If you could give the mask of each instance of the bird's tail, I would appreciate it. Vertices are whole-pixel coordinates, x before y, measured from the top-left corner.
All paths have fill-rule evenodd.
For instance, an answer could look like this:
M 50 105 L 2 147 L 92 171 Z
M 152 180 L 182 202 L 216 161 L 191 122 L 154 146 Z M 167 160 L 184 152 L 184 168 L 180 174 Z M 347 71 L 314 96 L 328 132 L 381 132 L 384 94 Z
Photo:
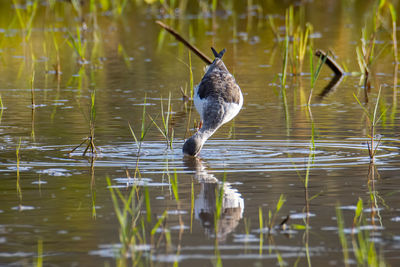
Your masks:
M 226 51 L 226 50 L 225 48 L 218 53 L 212 46 L 211 49 L 213 53 L 216 58 L 220 58 L 220 60 Z

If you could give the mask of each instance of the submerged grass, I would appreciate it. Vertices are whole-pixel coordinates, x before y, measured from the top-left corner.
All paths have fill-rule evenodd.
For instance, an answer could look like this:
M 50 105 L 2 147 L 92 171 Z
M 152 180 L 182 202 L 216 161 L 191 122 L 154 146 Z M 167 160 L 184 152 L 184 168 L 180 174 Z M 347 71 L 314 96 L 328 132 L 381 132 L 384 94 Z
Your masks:
M 263 216 L 262 207 L 259 207 L 259 232 L 260 230 L 259 239 L 259 255 L 262 255 L 263 249 L 263 236 L 264 238 L 263 231 L 264 225 L 263 220 Z
M 282 68 L 281 83 L 281 89 L 282 101 L 284 106 L 285 114 L 286 128 L 289 135 L 290 123 L 290 118 L 287 98 L 286 91 L 286 86 L 287 76 L 288 66 L 289 46 L 289 37 L 288 32 L 286 32 L 284 46 L 284 55 Z M 287 18 L 288 18 L 288 12 L 287 10 L 286 17 Z M 287 20 L 286 18 L 286 24 L 288 24 Z
M 41 239 L 38 240 L 37 249 L 37 258 L 36 262 L 35 267 L 42 267 L 43 265 L 43 240 Z
M 395 62 L 397 65 L 398 63 L 398 56 L 397 37 L 397 16 L 396 11 L 392 3 L 389 2 L 388 4 L 391 16 L 392 26 L 392 35 L 393 47 L 393 51 Z
M 363 217 L 363 203 L 361 199 L 359 199 L 356 207 L 355 214 L 353 220 L 353 225 L 352 229 L 351 240 L 352 250 L 358 266 L 366 266 L 381 267 L 386 265 L 382 252 L 377 250 L 375 243 L 369 230 L 363 229 L 367 224 L 366 220 Z M 337 204 L 336 211 L 336 217 L 338 225 L 338 229 L 339 239 L 342 246 L 345 267 L 350 265 L 350 258 L 348 246 L 348 241 L 345 234 L 345 226 L 343 217 L 342 212 L 339 206 Z
M 35 109 L 35 99 L 34 88 L 35 74 L 34 61 L 35 59 L 33 55 L 32 56 L 32 71 L 30 83 L 31 93 L 31 105 L 32 109 Z
M 21 206 L 22 198 L 22 192 L 20 182 L 20 153 L 21 143 L 21 139 L 20 137 L 18 144 L 18 145 L 16 149 L 16 157 L 17 163 L 16 161 L 17 167 L 17 179 L 16 183 L 17 193 L 19 200 Z
M 173 144 L 174 130 L 170 125 L 170 120 L 172 116 L 172 115 L 172 114 L 171 93 L 169 93 L 168 101 L 167 106 L 168 106 L 166 114 L 165 115 L 163 101 L 162 96 L 160 103 L 161 107 L 162 127 L 162 128 L 157 124 L 153 118 L 149 115 L 150 118 L 153 123 L 163 136 L 165 139 L 167 144 L 167 148 L 173 149 Z
M 279 31 L 276 25 L 272 16 L 268 16 L 269 25 L 274 35 L 277 42 L 284 42 L 281 48 L 289 66 L 291 74 L 296 75 L 302 75 L 303 67 L 308 45 L 310 45 L 312 41 L 309 37 L 312 35 L 313 27 L 310 23 L 304 23 L 304 12 L 302 12 L 302 6 L 299 13 L 295 14 L 293 4 L 286 9 L 285 18 L 285 37 L 281 38 Z
M 151 212 L 151 206 L 149 193 L 148 188 L 147 186 L 144 187 L 145 197 L 146 211 L 147 217 L 146 215 L 147 221 L 147 222 L 151 223 L 152 219 Z
M 121 246 L 117 256 L 117 266 L 124 266 L 130 265 L 135 266 L 139 265 L 148 266 L 153 250 L 157 249 L 163 237 L 165 240 L 165 244 L 167 249 L 172 247 L 170 231 L 166 226 L 168 215 L 167 210 L 164 210 L 155 223 L 152 225 L 151 214 L 150 196 L 147 185 L 142 189 L 134 184 L 125 194 L 118 189 L 113 187 L 109 177 L 107 177 L 107 182 L 115 212 L 119 225 L 119 237 Z M 149 253 L 137 248 L 149 246 Z M 146 214 L 142 213 L 143 203 L 145 203 L 146 209 Z M 160 238 L 156 240 L 156 234 L 160 234 Z M 127 260 L 131 260 L 131 264 L 128 264 Z
M 349 266 L 349 255 L 347 239 L 344 230 L 344 222 L 342 213 L 339 206 L 337 206 L 336 209 L 336 218 L 338 226 L 338 232 L 339 238 L 342 248 L 344 263 L 346 267 Z
M 4 110 L 4 106 L 1 94 L 0 95 L 0 125 L 1 123 Z
M 273 228 L 275 224 L 275 219 L 276 221 L 277 216 L 283 205 L 286 201 L 286 197 L 282 194 L 281 194 L 277 203 L 276 204 L 274 211 L 269 210 L 268 215 L 268 231 L 270 232 Z
M 304 61 L 307 51 L 310 51 L 310 55 L 313 55 L 312 49 L 313 49 L 312 41 L 310 38 L 313 32 L 313 28 L 310 23 L 302 24 L 302 15 L 299 19 L 295 19 L 294 10 L 293 6 L 291 6 L 286 10 L 285 17 L 285 35 L 282 40 L 281 49 L 283 56 L 282 73 L 280 77 L 281 85 L 281 93 L 285 114 L 287 133 L 289 136 L 290 126 L 289 106 L 287 96 L 287 78 L 289 74 L 296 75 L 302 75 Z M 310 103 L 313 89 L 317 76 L 315 77 L 312 60 L 313 56 L 310 56 L 310 65 L 312 76 L 311 81 L 312 85 L 308 103 Z M 281 40 L 279 33 L 271 16 L 269 16 L 269 22 L 272 30 L 279 43 Z M 316 73 L 319 75 L 320 67 Z M 322 68 L 322 63 L 320 65 Z
M 170 181 L 174 197 L 177 202 L 181 201 L 179 199 L 178 182 L 178 178 L 176 170 L 174 172 L 174 178 L 172 179 L 170 179 Z
M 191 204 L 190 221 L 190 232 L 192 233 L 193 222 L 194 210 L 194 184 L 192 179 L 191 184 Z
M 191 99 L 193 99 L 194 93 L 194 82 L 192 66 L 191 54 L 190 50 L 188 54 L 189 60 L 189 73 L 190 95 Z
M 95 90 L 93 90 L 91 94 L 91 102 L 89 118 L 89 136 L 84 139 L 81 143 L 69 152 L 70 155 L 77 149 L 86 143 L 86 147 L 82 155 L 84 157 L 90 148 L 91 155 L 92 157 L 96 155 L 97 155 L 98 152 L 96 147 L 94 143 L 95 135 L 95 121 L 96 117 L 95 96 Z
M 122 45 L 123 44 L 118 44 L 118 54 L 120 57 L 121 55 L 123 59 L 125 63 L 125 64 L 130 71 L 132 67 L 131 62 L 131 57 L 129 57 L 127 53 Z
M 371 20 L 365 26 L 362 30 L 361 44 L 356 49 L 357 58 L 359 66 L 361 72 L 360 85 L 362 84 L 365 90 L 365 98 L 368 103 L 368 93 L 371 87 L 370 82 L 372 71 L 372 66 L 377 60 L 386 48 L 388 44 L 386 41 L 378 50 L 377 39 L 382 32 L 388 32 L 390 35 L 393 42 L 393 53 L 395 62 L 398 62 L 396 27 L 397 19 L 395 9 L 390 1 L 380 0 L 375 1 Z M 387 28 L 384 20 L 388 20 L 388 16 L 390 19 L 391 29 Z
M 275 222 L 277 218 L 277 216 L 283 205 L 286 201 L 286 197 L 282 194 L 281 194 L 278 201 L 275 206 L 274 210 L 269 209 L 268 212 L 268 221 L 263 222 L 263 212 L 261 207 L 259 207 L 259 229 L 260 233 L 264 233 L 264 225 L 266 225 L 267 226 L 268 234 L 271 234 L 272 231 L 275 226 Z M 260 242 L 262 242 L 261 240 L 260 238 Z
M 119 236 L 120 242 L 122 246 L 120 252 L 121 257 L 126 257 L 127 253 L 132 257 L 132 261 L 134 261 L 141 256 L 141 252 L 134 249 L 134 247 L 139 241 L 139 243 L 143 241 L 143 237 L 141 235 L 138 222 L 141 214 L 140 209 L 143 201 L 141 198 L 136 204 L 135 195 L 134 193 L 136 189 L 135 185 L 132 187 L 127 198 L 124 197 L 120 191 L 116 187 L 115 189 L 112 187 L 110 179 L 107 176 L 107 181 L 108 187 L 110 192 L 115 213 L 120 226 L 119 229 Z M 119 203 L 122 202 L 122 205 Z
M 226 181 L 226 173 L 224 173 L 224 174 L 221 186 L 217 186 L 215 189 L 215 200 L 216 198 L 214 217 L 214 225 L 216 240 L 216 244 L 214 245 L 218 246 L 219 234 L 219 221 L 220 221 L 223 210 L 222 211 L 223 207 L 224 195 L 225 194 L 224 190 L 224 186 Z
M 381 142 L 381 138 L 376 142 L 375 143 L 376 133 L 376 127 L 378 123 L 386 112 L 387 108 L 384 109 L 381 113 L 379 117 L 378 118 L 378 114 L 379 98 L 380 100 L 382 86 L 380 86 L 380 87 L 376 101 L 373 111 L 374 112 L 370 112 L 360 101 L 354 93 L 353 94 L 354 97 L 363 110 L 366 116 L 369 128 L 369 133 L 367 137 L 370 139 L 367 141 L 370 160 L 371 162 L 375 162 L 375 158 L 377 150 Z
M 140 136 L 138 139 L 130 123 L 128 123 L 131 134 L 134 139 L 137 149 L 136 165 L 135 167 L 134 178 L 136 178 L 138 174 L 140 177 L 139 165 L 139 161 L 141 153 L 141 151 L 144 139 L 145 139 L 146 135 L 151 127 L 152 123 L 147 124 L 146 126 L 146 112 L 147 96 L 145 95 L 142 113 L 142 115 Z
M 309 96 L 308 101 L 308 107 L 310 107 L 312 97 L 316 82 L 317 81 L 322 69 L 322 67 L 325 63 L 328 57 L 326 56 L 322 58 L 324 59 L 319 58 L 318 63 L 318 65 L 316 69 L 314 69 L 314 65 L 313 61 L 314 57 L 313 45 L 311 43 L 309 47 L 310 65 L 310 75 L 311 73 L 310 87 L 311 87 Z
M 80 26 L 77 26 L 76 29 L 76 37 L 74 37 L 69 31 L 69 37 L 67 42 L 70 46 L 70 47 L 74 49 L 75 53 L 77 54 L 79 58 L 78 62 L 82 64 L 84 64 L 86 61 L 86 48 L 87 44 L 84 39 L 82 33 Z
M 23 8 L 22 6 L 18 0 L 13 0 L 14 8 L 21 28 L 22 28 L 25 41 L 29 41 L 33 27 L 33 22 L 38 8 L 39 0 L 34 0 L 32 4 L 25 4 Z

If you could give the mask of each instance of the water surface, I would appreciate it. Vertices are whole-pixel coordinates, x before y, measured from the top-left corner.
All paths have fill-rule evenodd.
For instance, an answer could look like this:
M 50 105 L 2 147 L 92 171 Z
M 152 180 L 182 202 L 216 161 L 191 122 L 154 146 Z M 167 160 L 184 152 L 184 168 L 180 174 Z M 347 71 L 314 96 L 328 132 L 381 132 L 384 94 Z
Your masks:
M 45 265 L 115 265 L 132 264 L 131 254 L 121 254 L 120 229 L 110 191 L 118 188 L 126 198 L 135 184 L 142 193 L 148 189 L 152 222 L 148 223 L 145 203 L 140 207 L 147 238 L 132 246 L 133 251 L 140 251 L 139 264 L 168 266 L 176 262 L 183 265 L 204 266 L 216 264 L 219 257 L 226 266 L 263 265 L 344 265 L 344 258 L 338 232 L 336 207 L 343 213 L 350 263 L 356 262 L 351 241 L 359 230 L 365 233 L 385 262 L 394 266 L 398 261 L 400 218 L 398 175 L 400 169 L 399 158 L 398 70 L 394 62 L 389 34 L 380 34 L 377 44 L 381 48 L 388 44 L 373 66 L 368 108 L 372 108 L 382 85 L 379 114 L 388 108 L 375 129 L 382 139 L 374 165 L 370 164 L 366 142 L 369 131 L 367 120 L 354 95 L 364 103 L 364 88 L 359 85 L 360 76 L 347 74 L 335 90 L 319 96 L 334 75 L 325 67 L 317 81 L 309 112 L 306 105 L 310 90 L 309 61 L 305 61 L 302 76 L 289 75 L 286 88 L 288 108 L 285 112 L 279 75 L 282 71 L 282 52 L 272 33 L 267 16 L 271 14 L 283 35 L 285 10 L 291 3 L 255 4 L 249 9 L 239 1 L 232 5 L 219 6 L 216 15 L 191 5 L 177 17 L 164 14 L 156 5 L 129 3 L 121 16 L 98 7 L 95 25 L 86 6 L 82 12 L 85 26 L 70 3 L 58 2 L 54 10 L 40 2 L 30 38 L 26 39 L 16 20 L 10 24 L 17 9 L 9 3 L 1 3 L 0 91 L 3 107 L 0 124 L 0 175 L 1 179 L 0 230 L 0 263 L 29 266 L 41 257 Z M 188 50 L 167 34 L 161 42 L 157 18 L 173 26 L 204 52 L 211 56 L 210 46 L 227 49 L 224 60 L 244 92 L 244 106 L 235 120 L 222 127 L 206 144 L 197 160 L 184 158 L 180 149 L 199 118 L 191 102 L 182 102 L 180 88 L 190 90 L 190 78 Z M 360 45 L 361 29 L 371 16 L 373 1 L 354 1 L 348 4 L 328 1 L 296 5 L 295 14 L 314 25 L 313 41 L 315 49 L 332 50 L 349 72 L 359 72 L 355 48 Z M 128 125 L 140 136 L 143 108 L 146 107 L 145 125 L 151 125 L 150 115 L 161 126 L 161 104 L 165 107 L 171 94 L 172 114 L 169 127 L 174 130 L 173 149 L 167 148 L 166 141 L 154 125 L 149 129 L 139 152 Z M 84 148 L 68 153 L 88 136 L 91 98 L 95 90 L 95 143 L 100 153 L 82 156 Z M 86 62 L 82 62 L 67 41 L 76 34 L 76 27 L 82 28 L 86 44 Z M 269 211 L 273 212 L 281 195 L 287 199 L 275 219 L 275 226 L 270 232 L 266 229 Z M 205 64 L 192 53 L 191 61 L 195 84 L 201 80 Z M 351 229 L 358 199 L 364 202 L 363 219 L 359 227 Z M 164 211 L 168 216 L 151 241 L 150 232 Z M 215 222 L 215 203 L 223 189 L 222 210 L 219 221 Z M 62 74 L 55 73 L 53 65 L 58 63 L 53 37 L 57 40 Z M 171 182 L 176 174 L 180 202 L 175 200 Z M 31 102 L 31 76 L 34 68 L 35 109 Z M 315 157 L 310 159 L 312 127 L 315 131 Z M 282 231 L 278 224 L 288 215 L 288 228 Z M 259 208 L 263 211 L 264 229 L 259 229 Z M 308 171 L 309 176 L 308 189 L 303 184 Z M 165 231 L 170 232 L 171 244 L 166 241 Z M 39 242 L 43 242 L 43 251 L 38 253 Z M 18 8 L 28 11 L 30 4 Z M 16 152 L 20 143 L 18 164 Z M 141 174 L 134 178 L 137 167 Z M 324 7 L 328 15 L 319 11 Z

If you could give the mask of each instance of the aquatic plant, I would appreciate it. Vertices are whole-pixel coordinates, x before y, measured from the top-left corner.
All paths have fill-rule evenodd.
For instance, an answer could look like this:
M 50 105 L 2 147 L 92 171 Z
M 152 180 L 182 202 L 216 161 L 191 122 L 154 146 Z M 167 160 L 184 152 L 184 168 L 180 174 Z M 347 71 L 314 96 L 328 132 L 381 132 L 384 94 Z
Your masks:
M 362 36 L 364 37 L 360 40 L 362 40 L 361 45 L 356 48 L 357 58 L 359 66 L 361 72 L 360 83 L 363 82 L 363 85 L 366 91 L 369 89 L 369 70 L 372 63 L 373 54 L 373 50 L 375 45 L 375 38 L 376 38 L 374 34 L 372 34 L 368 46 L 367 43 L 366 31 L 365 28 L 362 31 Z M 367 97 L 367 92 L 366 95 Z
M 311 100 L 313 93 L 313 91 L 315 87 L 316 82 L 321 72 L 322 68 L 322 67 L 327 61 L 329 57 L 328 56 L 328 55 L 320 57 L 318 57 L 319 59 L 317 68 L 314 71 L 314 62 L 313 64 L 314 55 L 313 46 L 311 45 L 309 46 L 310 66 L 310 72 L 311 76 L 310 83 L 310 92 L 308 100 L 308 106 L 309 108 L 311 104 Z
M 131 69 L 131 57 L 129 57 L 127 53 L 122 45 L 123 44 L 118 44 L 118 55 L 122 56 L 123 59 L 128 69 Z
M 224 187 L 226 179 L 226 173 L 224 173 L 224 174 L 221 186 L 216 187 L 215 190 L 216 201 L 215 205 L 214 220 L 214 224 L 216 240 L 216 245 L 218 245 L 218 243 L 217 241 L 219 237 L 218 235 L 219 231 L 219 221 L 220 221 L 223 210 L 222 211 L 223 206 L 224 194 Z
M 286 197 L 282 194 L 281 194 L 277 203 L 276 204 L 275 209 L 273 212 L 270 210 L 269 209 L 268 216 L 268 228 L 269 232 L 271 231 L 274 226 L 276 218 L 283 205 L 286 201 Z
M 281 49 L 283 53 L 284 61 L 287 60 L 287 64 L 289 64 L 291 68 L 291 73 L 294 75 L 302 75 L 303 65 L 305 57 L 307 50 L 307 46 L 311 44 L 312 40 L 310 38 L 313 30 L 313 26 L 309 23 L 304 24 L 303 19 L 304 15 L 300 6 L 299 16 L 295 17 L 293 4 L 286 9 L 285 16 L 285 37 L 281 38 L 279 31 L 276 25 L 272 16 L 268 16 L 269 25 L 275 37 L 275 41 L 279 43 L 282 41 Z
M 170 180 L 171 185 L 175 200 L 178 202 L 180 201 L 179 198 L 178 183 L 178 179 L 176 169 L 174 172 L 174 178 Z
M 32 72 L 30 81 L 31 95 L 31 105 L 32 109 L 35 109 L 35 102 L 34 85 L 35 77 L 34 60 L 35 60 L 33 54 L 32 57 Z
M 388 3 L 389 8 L 391 16 L 392 24 L 392 34 L 393 48 L 393 52 L 396 65 L 399 61 L 398 62 L 398 57 L 397 38 L 397 16 L 396 11 L 392 3 Z
M 93 90 L 91 94 L 91 103 L 89 119 L 89 136 L 84 139 L 81 143 L 70 151 L 69 154 L 71 154 L 85 143 L 87 144 L 87 145 L 82 155 L 85 156 L 90 147 L 91 155 L 93 156 L 97 154 L 97 149 L 94 143 L 95 136 L 94 131 L 95 133 L 95 120 L 96 116 L 95 99 L 95 90 Z
M 339 238 L 342 248 L 343 255 L 344 259 L 344 263 L 346 267 L 349 266 L 349 256 L 347 239 L 344 230 L 344 222 L 343 218 L 342 213 L 339 206 L 337 204 L 336 211 L 336 218 L 338 226 L 338 232 Z
M 194 214 L 194 184 L 192 179 L 191 184 L 191 200 L 190 217 L 190 232 L 192 233 L 193 220 Z
M 152 248 L 157 248 L 161 239 L 156 243 L 155 235 L 160 232 L 159 229 L 164 228 L 162 232 L 165 238 L 167 247 L 171 247 L 171 238 L 169 230 L 165 229 L 164 225 L 168 217 L 167 210 L 164 210 L 152 227 L 151 224 L 151 220 L 146 219 L 144 217 L 151 218 L 151 210 L 149 193 L 147 185 L 142 191 L 135 183 L 129 189 L 126 197 L 118 188 L 114 188 L 111 184 L 110 178 L 106 177 L 107 183 L 111 196 L 114 209 L 119 225 L 119 237 L 121 245 L 117 259 L 121 262 L 117 262 L 119 266 L 126 266 L 125 260 L 130 258 L 133 266 L 140 264 L 144 264 L 143 259 L 143 252 L 137 249 L 138 247 L 147 245 L 147 240 L 146 236 L 150 236 L 150 243 Z M 143 205 L 145 201 L 147 215 L 145 217 L 141 210 Z
M 16 149 L 16 156 L 17 174 L 17 179 L 16 183 L 17 193 L 19 200 L 19 201 L 21 205 L 22 197 L 22 193 L 20 183 L 20 153 L 21 143 L 21 139 L 20 137 L 17 148 Z
M 97 218 L 96 205 L 96 192 L 93 187 L 94 187 L 94 169 L 92 166 L 91 170 L 91 176 L 92 174 L 91 181 L 91 186 L 90 191 L 91 195 L 92 213 L 92 218 L 95 219 Z M 94 158 L 92 158 L 92 161 L 94 161 Z M 93 164 L 91 165 L 94 166 Z
M 310 171 L 315 159 L 315 127 L 312 115 L 311 110 L 309 109 L 311 120 L 311 135 L 310 142 L 308 159 L 306 168 L 306 172 L 304 180 L 304 188 L 307 190 L 309 185 L 309 181 Z M 308 192 L 307 192 L 307 196 L 308 196 Z M 305 198 L 308 199 L 308 198 L 309 197 Z
M 123 12 L 124 11 L 126 6 L 129 1 L 127 0 L 113 0 L 115 1 L 110 1 L 112 5 L 112 9 L 114 14 L 114 16 L 121 16 Z
M 42 267 L 43 265 L 43 240 L 41 239 L 38 240 L 37 249 L 37 258 L 36 262 L 35 267 Z
M 120 254 L 124 255 L 129 251 L 133 261 L 141 256 L 141 252 L 134 249 L 134 247 L 139 241 L 139 243 L 143 241 L 140 231 L 138 223 L 141 213 L 140 209 L 143 201 L 142 197 L 136 204 L 136 200 L 134 196 L 136 191 L 136 185 L 133 185 L 132 190 L 131 188 L 127 198 L 124 197 L 118 188 L 113 188 L 109 177 L 106 178 L 111 197 L 114 209 L 116 216 L 120 226 L 119 231 L 119 236 L 122 247 L 121 248 Z M 118 204 L 121 200 L 122 205 Z M 132 246 L 130 250 L 130 246 Z
M 137 147 L 137 152 L 136 165 L 135 169 L 134 178 L 136 178 L 137 174 L 140 174 L 139 169 L 139 160 L 141 152 L 143 142 L 147 133 L 151 127 L 152 123 L 149 123 L 146 127 L 146 102 L 147 96 L 145 95 L 142 114 L 141 127 L 140 138 L 137 138 L 137 137 L 132 127 L 129 122 L 128 124 L 131 134 L 134 139 L 135 143 Z
M 376 127 L 378 123 L 386 112 L 388 108 L 385 108 L 381 113 L 379 117 L 378 116 L 378 109 L 382 86 L 380 86 L 373 112 L 370 112 L 360 101 L 357 96 L 353 93 L 353 95 L 357 102 L 363 110 L 366 116 L 369 128 L 369 133 L 367 137 L 370 139 L 367 142 L 370 161 L 373 162 L 375 161 L 375 156 L 378 148 L 381 142 L 381 138 L 380 137 L 376 144 L 375 145 L 376 131 Z
M 388 32 L 391 32 L 391 38 L 393 42 L 393 51 L 395 62 L 398 62 L 397 42 L 396 31 L 396 23 L 397 19 L 395 10 L 390 1 L 377 0 L 374 5 L 372 17 L 362 30 L 361 44 L 356 49 L 358 63 L 361 73 L 360 84 L 362 84 L 365 90 L 365 98 L 368 103 L 368 92 L 370 88 L 370 80 L 371 68 L 373 64 L 379 57 L 388 44 L 386 43 L 378 50 L 376 47 L 378 34 L 381 28 L 385 30 L 385 25 L 384 20 L 387 19 L 386 10 L 390 14 L 390 18 L 392 29 L 387 29 Z
M 163 101 L 162 96 L 160 101 L 161 109 L 162 125 L 162 129 L 148 113 L 148 115 L 153 123 L 163 136 L 165 139 L 167 144 L 167 148 L 173 149 L 172 143 L 173 145 L 174 129 L 171 127 L 170 129 L 170 124 L 169 122 L 172 115 L 171 95 L 170 91 L 169 94 L 167 106 L 167 111 L 165 115 Z
M 279 35 L 279 30 L 275 24 L 274 19 L 272 15 L 268 15 L 268 20 L 271 31 L 272 29 L 273 34 L 275 37 L 275 41 L 278 42 L 281 40 L 280 33 Z
M 193 100 L 194 90 L 194 81 L 192 67 L 192 63 L 190 50 L 188 54 L 189 56 L 189 76 L 190 84 L 189 82 L 190 86 L 190 98 L 192 98 Z
M 393 87 L 392 99 L 391 108 L 390 119 L 392 123 L 394 123 L 396 118 L 397 109 L 398 105 L 397 100 L 397 93 L 398 75 L 399 65 L 400 64 L 396 63 L 393 72 L 393 82 L 392 89 Z M 0 123 L 1 121 L 1 113 L 0 115 Z
M 70 3 L 71 3 L 73 8 L 74 8 L 78 15 L 78 19 L 79 17 L 80 21 L 82 21 L 83 15 L 83 10 L 84 12 L 82 5 L 83 3 L 84 5 L 84 3 L 78 0 L 71 0 Z
M 154 238 L 154 236 L 156 233 L 158 229 L 159 229 L 163 222 L 167 217 L 167 211 L 165 210 L 161 216 L 159 218 L 154 226 L 151 231 L 151 237 Z M 168 238 L 169 240 L 171 239 L 169 238 Z
M 74 37 L 69 31 L 68 33 L 69 37 L 67 41 L 71 48 L 73 48 L 75 52 L 78 56 L 79 58 L 78 62 L 81 64 L 85 64 L 86 62 L 86 48 L 87 44 L 84 39 L 82 35 L 82 32 L 80 26 L 77 26 L 76 29 L 76 37 Z
M 146 185 L 144 188 L 145 195 L 145 199 L 146 213 L 147 214 L 146 219 L 147 217 L 147 222 L 149 222 L 150 223 L 152 219 L 151 216 L 151 209 L 150 198 L 148 188 Z
M 89 137 L 89 143 L 84 153 L 85 154 L 89 147 L 91 149 L 91 153 L 97 153 L 97 150 L 94 144 L 94 139 L 95 121 L 96 117 L 95 98 L 95 90 L 93 90 L 91 94 L 91 106 L 90 110 L 89 127 L 90 136 Z
M 369 230 L 364 229 L 367 224 L 363 216 L 363 204 L 361 198 L 359 198 L 356 208 L 355 213 L 353 220 L 353 225 L 351 237 L 352 250 L 355 258 L 359 266 L 375 266 L 377 267 L 386 266 L 385 260 L 384 260 L 382 252 L 378 252 L 376 248 L 375 243 L 371 238 Z M 343 217 L 342 212 L 338 205 L 336 208 L 336 217 L 338 225 L 338 231 L 340 242 L 342 246 L 344 261 L 345 266 L 349 266 L 349 261 L 348 242 L 344 232 L 345 226 Z
M 34 142 L 35 140 L 35 110 L 36 106 L 35 101 L 35 91 L 34 87 L 35 75 L 35 58 L 32 52 L 32 72 L 30 81 L 31 95 L 31 136 Z
M 267 220 L 265 224 L 267 227 L 269 235 L 272 231 L 275 225 L 275 221 L 279 212 L 286 201 L 286 197 L 282 194 L 281 194 L 278 201 L 275 206 L 275 209 L 273 210 L 269 209 L 268 212 L 268 222 Z M 259 228 L 260 232 L 263 232 L 264 227 L 264 223 L 260 220 L 263 220 L 262 208 L 260 206 L 259 208 Z
M 0 95 L 0 124 L 2 119 L 4 108 L 3 102 L 1 94 Z
M 263 231 L 264 226 L 263 221 L 263 214 L 262 207 L 259 207 L 259 233 L 260 231 L 259 238 L 259 255 L 261 255 L 263 250 L 263 236 L 264 238 Z
M 286 83 L 288 66 L 289 46 L 289 35 L 287 31 L 285 35 L 284 48 L 284 53 L 282 69 L 281 82 L 281 90 L 282 100 L 284 107 L 285 114 L 286 128 L 288 133 L 289 133 L 290 123 L 289 111 L 288 106 L 286 92 Z M 288 11 L 286 11 L 286 18 L 288 18 Z
M 14 8 L 21 28 L 22 28 L 25 41 L 28 41 L 30 38 L 33 26 L 33 21 L 37 12 L 39 0 L 34 0 L 32 4 L 31 5 L 25 4 L 25 8 L 21 8 L 21 5 L 18 0 L 13 0 Z

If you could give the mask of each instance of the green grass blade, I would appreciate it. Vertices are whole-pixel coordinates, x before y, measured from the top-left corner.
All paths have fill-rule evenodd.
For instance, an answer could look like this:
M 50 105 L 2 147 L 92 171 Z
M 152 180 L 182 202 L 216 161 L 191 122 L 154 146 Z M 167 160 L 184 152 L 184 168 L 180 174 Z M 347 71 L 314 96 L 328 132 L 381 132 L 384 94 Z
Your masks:
M 370 114 L 368 110 L 364 107 L 356 95 L 353 93 L 353 95 L 357 102 L 364 111 L 365 113 L 368 117 L 370 120 Z
M 145 134 L 145 120 L 146 108 L 146 104 L 147 96 L 145 95 L 143 107 L 142 118 L 141 132 L 141 136 L 140 141 L 143 141 Z
M 337 205 L 336 210 L 336 218 L 338 226 L 338 231 L 340 243 L 341 243 L 345 266 L 348 266 L 349 255 L 348 251 L 347 240 L 344 231 L 344 223 L 341 210 L 340 209 L 339 205 Z
M 176 169 L 174 171 L 174 177 L 175 178 L 171 179 L 171 184 L 174 196 L 177 202 L 178 201 L 179 203 L 179 199 L 178 184 L 178 179 Z
M 150 198 L 148 188 L 148 186 L 145 186 L 144 190 L 145 192 L 145 201 L 146 207 L 147 221 L 150 222 L 151 222 L 151 209 Z
M 284 203 L 285 203 L 286 199 L 284 195 L 282 194 L 281 194 L 277 204 L 276 207 L 276 212 L 279 212 Z
M 360 197 L 357 203 L 355 214 L 354 220 L 354 224 L 356 224 L 357 221 L 360 217 L 362 213 L 363 209 L 363 202 L 361 198 Z
M 190 82 L 190 89 L 191 95 L 190 95 L 193 100 L 194 88 L 194 81 L 192 67 L 192 65 L 191 54 L 189 50 L 189 66 Z
M 382 86 L 380 86 L 378 93 L 378 94 L 375 105 L 372 119 L 372 124 L 375 125 L 376 125 L 376 116 L 378 108 L 379 102 L 381 91 Z
M 38 242 L 37 248 L 38 250 L 37 255 L 38 253 L 36 263 L 36 265 L 34 266 L 38 267 L 42 267 L 43 265 L 43 240 L 39 239 Z
M 139 143 L 137 138 L 129 122 L 128 123 L 131 134 L 132 135 L 134 139 L 138 149 L 139 149 Z
M 164 138 L 168 138 L 165 134 L 165 133 L 161 127 L 159 126 L 158 125 L 151 115 L 149 114 L 147 114 L 151 121 L 156 127 L 163 136 Z
M 151 236 L 153 236 L 157 233 L 156 232 L 160 226 L 161 224 L 167 216 L 167 211 L 165 210 L 158 220 L 154 226 L 151 231 Z

